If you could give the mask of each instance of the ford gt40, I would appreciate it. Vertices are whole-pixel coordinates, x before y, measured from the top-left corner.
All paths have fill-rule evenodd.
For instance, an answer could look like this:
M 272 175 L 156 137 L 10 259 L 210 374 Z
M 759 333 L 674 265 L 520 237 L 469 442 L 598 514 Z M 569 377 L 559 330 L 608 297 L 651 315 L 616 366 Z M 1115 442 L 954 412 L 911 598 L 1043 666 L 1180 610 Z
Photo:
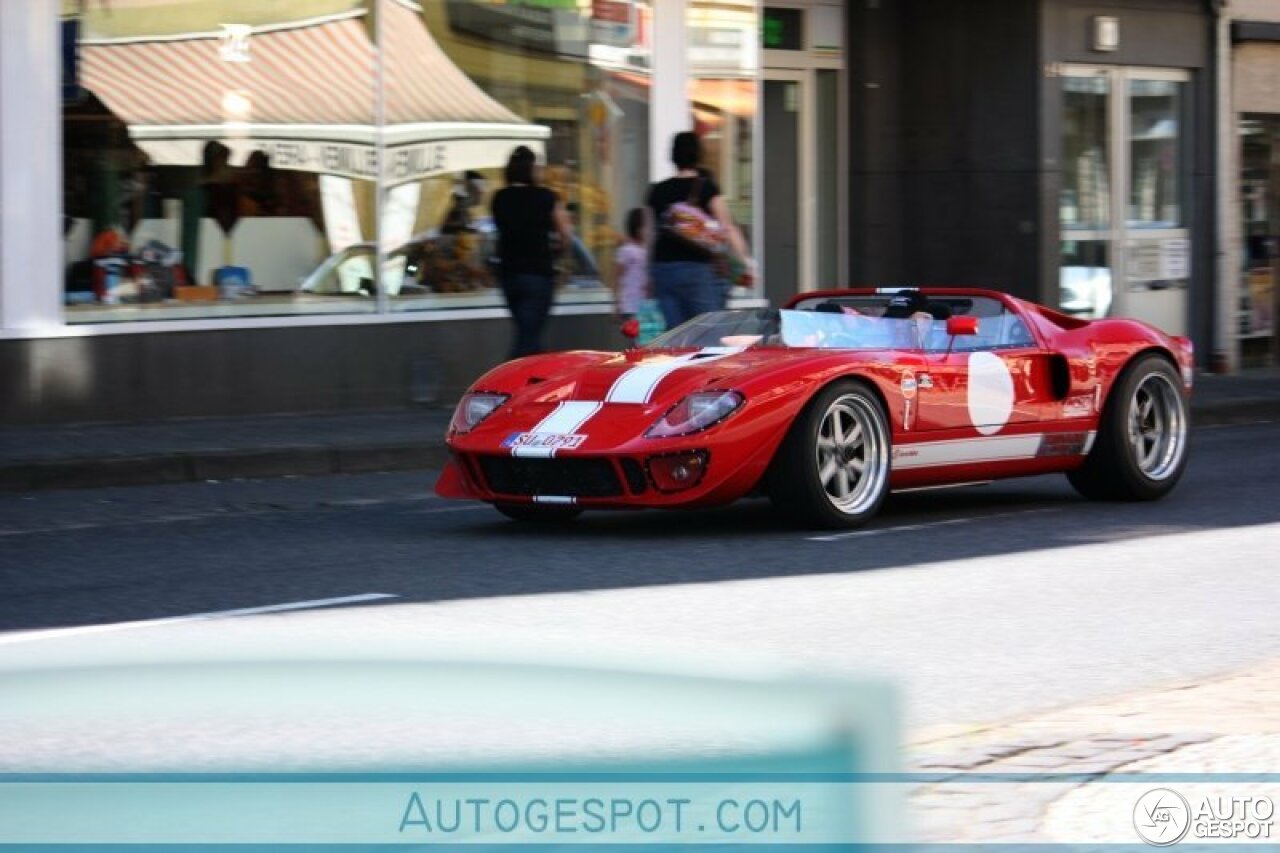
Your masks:
M 509 517 L 527 521 L 565 521 L 588 509 L 708 507 L 760 493 L 806 526 L 853 528 L 873 517 L 889 492 L 1062 471 L 1081 494 L 1091 499 L 1152 500 L 1171 491 L 1185 468 L 1188 448 L 1188 404 L 1193 374 L 1192 343 L 1135 320 L 1078 318 L 998 292 L 963 287 L 899 290 L 836 290 L 800 294 L 781 309 L 728 310 L 703 314 L 639 348 L 622 352 L 570 351 L 528 357 L 505 363 L 482 376 L 460 399 L 446 437 L 451 456 L 435 488 L 439 496 L 487 501 Z

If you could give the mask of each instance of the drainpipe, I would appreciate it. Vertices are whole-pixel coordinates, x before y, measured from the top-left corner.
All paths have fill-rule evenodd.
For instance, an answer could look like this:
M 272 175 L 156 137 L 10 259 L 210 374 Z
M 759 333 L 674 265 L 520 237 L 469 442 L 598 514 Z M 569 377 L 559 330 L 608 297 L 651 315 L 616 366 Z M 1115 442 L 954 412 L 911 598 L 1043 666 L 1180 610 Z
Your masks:
M 1235 373 L 1239 368 L 1240 357 L 1238 332 L 1239 312 L 1239 252 L 1241 244 L 1240 206 L 1238 202 L 1238 138 L 1232 92 L 1233 78 L 1230 0 L 1209 0 L 1210 10 L 1215 17 L 1216 107 L 1217 145 L 1216 157 L 1215 274 L 1215 324 L 1211 365 L 1215 373 Z

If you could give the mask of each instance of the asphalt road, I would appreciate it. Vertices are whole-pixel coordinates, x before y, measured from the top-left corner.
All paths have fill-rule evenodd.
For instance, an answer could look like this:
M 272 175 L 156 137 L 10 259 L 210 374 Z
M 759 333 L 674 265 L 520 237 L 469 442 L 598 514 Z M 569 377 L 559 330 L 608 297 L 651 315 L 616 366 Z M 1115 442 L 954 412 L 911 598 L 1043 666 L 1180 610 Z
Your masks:
M 430 495 L 428 474 L 390 474 L 0 495 L 0 656 L 64 637 L 135 635 L 161 641 L 179 631 L 214 639 L 260 626 L 262 631 L 414 638 L 455 634 L 549 638 L 596 647 L 687 649 L 704 659 L 761 656 L 813 673 L 886 673 L 903 687 L 911 727 L 986 721 L 1180 678 L 1224 671 L 1280 656 L 1280 500 L 1280 423 L 1211 427 L 1194 432 L 1190 470 L 1171 497 L 1153 504 L 1092 504 L 1081 499 L 1057 476 L 895 497 L 873 524 L 855 533 L 831 535 L 795 529 L 773 518 L 766 500 L 698 513 L 598 513 L 562 529 L 537 529 L 508 522 L 486 506 L 443 502 Z M 275 615 L 126 626 L 121 623 L 375 595 L 360 604 Z

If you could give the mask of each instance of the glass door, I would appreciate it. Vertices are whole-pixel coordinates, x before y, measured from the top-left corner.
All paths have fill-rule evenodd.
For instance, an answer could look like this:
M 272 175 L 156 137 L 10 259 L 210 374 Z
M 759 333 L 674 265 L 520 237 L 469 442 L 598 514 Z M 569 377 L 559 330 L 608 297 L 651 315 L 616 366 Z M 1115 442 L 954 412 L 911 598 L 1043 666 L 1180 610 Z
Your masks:
M 1063 109 L 1062 176 L 1059 204 L 1061 229 L 1060 308 L 1085 318 L 1119 315 L 1138 317 L 1177 335 L 1186 331 L 1187 293 L 1190 277 L 1190 233 L 1186 224 L 1187 196 L 1187 73 L 1178 70 L 1070 66 L 1062 78 Z

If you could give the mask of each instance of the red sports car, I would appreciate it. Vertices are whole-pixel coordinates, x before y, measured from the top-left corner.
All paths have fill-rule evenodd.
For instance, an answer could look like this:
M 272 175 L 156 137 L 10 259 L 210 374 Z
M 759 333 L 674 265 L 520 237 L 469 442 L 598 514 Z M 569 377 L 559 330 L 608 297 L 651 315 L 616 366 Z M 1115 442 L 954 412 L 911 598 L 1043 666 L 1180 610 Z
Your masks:
M 478 380 L 460 401 L 446 437 L 452 455 L 435 488 L 442 497 L 484 500 L 514 519 L 562 521 L 593 508 L 675 508 L 719 505 L 763 491 L 780 510 L 811 526 L 853 527 L 871 518 L 891 490 L 980 482 L 1061 471 L 1089 499 L 1158 499 L 1173 488 L 1187 463 L 1188 398 L 1193 374 L 1192 343 L 1134 320 L 1082 320 L 999 292 L 964 287 L 904 290 L 840 290 L 800 294 L 783 309 L 732 310 L 703 314 L 640 348 L 620 353 L 573 351 L 522 358 L 497 367 Z

